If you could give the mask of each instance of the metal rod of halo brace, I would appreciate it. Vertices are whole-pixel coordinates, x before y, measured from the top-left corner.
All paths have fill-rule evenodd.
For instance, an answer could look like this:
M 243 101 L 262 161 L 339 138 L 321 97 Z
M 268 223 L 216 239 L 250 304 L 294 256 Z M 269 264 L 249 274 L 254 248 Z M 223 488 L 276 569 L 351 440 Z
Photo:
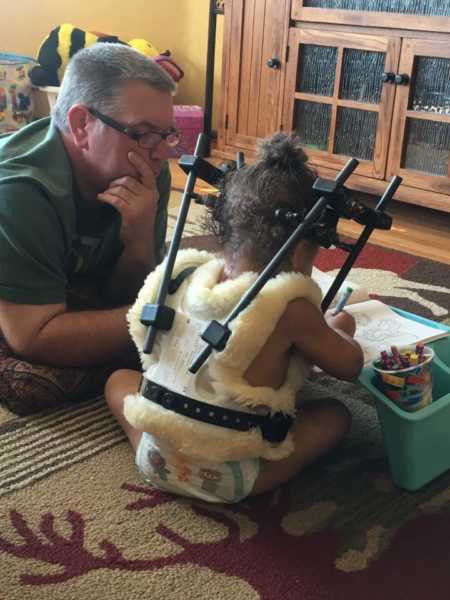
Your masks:
M 357 240 L 353 245 L 352 249 L 322 301 L 321 307 L 323 314 L 327 311 L 338 291 L 352 267 L 375 227 L 375 223 L 368 223 L 363 230 Z M 394 176 L 376 206 L 374 211 L 377 213 L 383 212 L 388 202 L 391 200 L 402 181 L 402 177 Z
M 198 196 L 193 191 L 198 176 L 213 185 L 223 176 L 224 172 L 201 158 L 207 148 L 207 136 L 203 133 L 198 136 L 194 155 L 182 155 L 178 164 L 188 175 L 173 235 L 167 256 L 165 268 L 157 295 L 156 304 L 145 304 L 140 321 L 148 327 L 143 349 L 144 353 L 151 354 L 157 332 L 161 330 L 167 331 L 171 329 L 175 311 L 164 304 L 167 295 L 175 261 L 188 212 L 191 199 Z
M 195 374 L 209 357 L 215 345 L 218 349 L 223 349 L 231 332 L 227 326 L 240 312 L 246 308 L 283 262 L 286 256 L 297 244 L 300 239 L 304 237 L 310 227 L 319 219 L 330 200 L 329 195 L 322 195 L 308 213 L 304 219 L 296 228 L 289 238 L 263 270 L 253 284 L 242 297 L 222 324 L 213 320 L 203 333 L 202 338 L 208 337 L 216 339 L 216 344 L 210 344 L 207 340 L 207 346 L 196 356 L 188 371 Z M 355 158 L 349 160 L 337 176 L 334 183 L 334 189 L 339 188 L 356 168 L 359 163 Z

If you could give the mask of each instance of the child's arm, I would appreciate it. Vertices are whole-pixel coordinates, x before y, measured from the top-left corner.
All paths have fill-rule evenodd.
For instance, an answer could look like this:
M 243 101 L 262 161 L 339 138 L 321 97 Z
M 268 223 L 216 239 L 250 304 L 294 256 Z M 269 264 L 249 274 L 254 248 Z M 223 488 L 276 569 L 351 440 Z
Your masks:
M 331 375 L 341 379 L 351 380 L 359 374 L 363 366 L 363 354 L 360 346 L 353 338 L 355 327 L 353 317 L 344 311 L 333 317 L 329 313 L 324 317 L 320 310 L 305 299 L 298 299 L 289 303 L 280 323 L 291 342 L 302 354 L 307 360 L 316 365 Z

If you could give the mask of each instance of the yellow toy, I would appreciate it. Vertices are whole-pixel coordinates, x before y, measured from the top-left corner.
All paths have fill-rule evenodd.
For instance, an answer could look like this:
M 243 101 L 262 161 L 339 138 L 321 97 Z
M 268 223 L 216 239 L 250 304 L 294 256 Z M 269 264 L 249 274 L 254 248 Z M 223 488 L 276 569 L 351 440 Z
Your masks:
M 76 52 L 82 48 L 87 47 L 99 41 L 106 42 L 120 42 L 117 36 L 113 36 L 102 34 L 98 34 L 84 31 L 69 24 L 63 24 L 52 30 L 44 40 L 39 49 L 37 57 L 38 65 L 30 71 L 30 78 L 33 84 L 37 86 L 59 86 L 69 60 Z
M 128 42 L 129 45 L 145 55 L 153 59 L 172 76 L 172 77 L 177 83 L 184 75 L 184 73 L 177 63 L 170 58 L 171 54 L 169 50 L 160 53 L 151 43 L 144 39 L 136 38 Z
M 111 42 L 127 44 L 115 36 L 97 32 L 90 32 L 84 31 L 70 24 L 62 24 L 51 31 L 40 46 L 37 57 L 38 64 L 29 73 L 31 81 L 35 86 L 59 86 L 70 58 L 79 50 L 98 42 Z M 128 44 L 143 54 L 153 59 L 172 76 L 175 81 L 179 81 L 184 74 L 181 68 L 170 58 L 170 51 L 160 52 L 147 40 L 137 38 L 132 40 Z
M 160 53 L 151 43 L 144 39 L 137 38 L 129 41 L 128 44 L 129 45 L 137 50 L 143 54 L 151 58 L 154 58 L 160 55 Z

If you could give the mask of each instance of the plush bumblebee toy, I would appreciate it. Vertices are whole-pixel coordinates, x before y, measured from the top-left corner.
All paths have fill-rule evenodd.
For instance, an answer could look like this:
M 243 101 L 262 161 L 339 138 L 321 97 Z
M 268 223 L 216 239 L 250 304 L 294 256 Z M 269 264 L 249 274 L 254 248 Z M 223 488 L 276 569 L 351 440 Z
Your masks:
M 116 36 L 95 32 L 84 31 L 70 24 L 62 24 L 51 31 L 44 40 L 38 51 L 37 60 L 39 64 L 32 69 L 29 74 L 32 84 L 36 86 L 59 86 L 62 80 L 65 69 L 71 57 L 79 50 L 98 42 L 104 42 L 125 43 Z M 148 41 L 141 39 L 135 39 L 127 44 L 153 59 L 172 76 L 175 81 L 179 81 L 184 75 L 182 69 L 170 58 L 170 51 L 161 53 Z

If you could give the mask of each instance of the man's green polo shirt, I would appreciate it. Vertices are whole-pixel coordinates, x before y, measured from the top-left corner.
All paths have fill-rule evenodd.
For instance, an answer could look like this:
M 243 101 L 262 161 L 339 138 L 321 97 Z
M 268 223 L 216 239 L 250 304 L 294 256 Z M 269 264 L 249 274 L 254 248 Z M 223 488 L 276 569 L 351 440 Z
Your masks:
M 23 304 L 48 304 L 65 302 L 68 287 L 77 280 L 100 281 L 110 273 L 123 248 L 119 236 L 121 215 L 110 205 L 86 203 L 78 192 L 72 173 L 72 169 L 59 132 L 48 117 L 37 121 L 14 133 L 0 136 L 0 299 Z M 155 257 L 159 263 L 164 255 L 167 221 L 167 206 L 170 193 L 170 172 L 167 165 L 156 180 L 160 196 L 155 226 Z

